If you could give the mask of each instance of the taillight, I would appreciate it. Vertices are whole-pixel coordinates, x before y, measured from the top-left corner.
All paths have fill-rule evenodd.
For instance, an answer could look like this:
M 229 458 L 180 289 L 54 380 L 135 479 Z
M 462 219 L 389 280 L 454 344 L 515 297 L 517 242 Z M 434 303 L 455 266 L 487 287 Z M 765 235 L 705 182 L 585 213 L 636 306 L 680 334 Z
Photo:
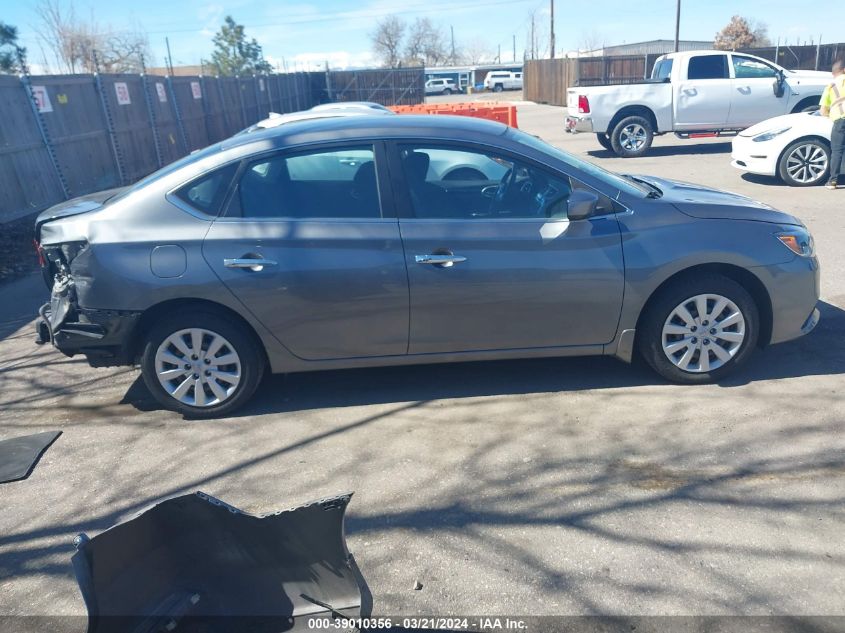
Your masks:
M 578 100 L 578 113 L 590 113 L 590 107 L 589 102 L 587 96 L 583 95 L 579 95 Z

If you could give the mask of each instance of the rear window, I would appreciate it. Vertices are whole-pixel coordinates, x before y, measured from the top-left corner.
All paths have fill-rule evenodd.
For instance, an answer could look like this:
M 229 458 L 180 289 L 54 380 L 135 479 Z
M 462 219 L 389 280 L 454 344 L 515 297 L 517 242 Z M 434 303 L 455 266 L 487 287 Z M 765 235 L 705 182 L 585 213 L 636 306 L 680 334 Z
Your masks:
M 716 54 L 712 55 L 702 55 L 689 58 L 688 73 L 688 79 L 693 80 L 716 79 L 728 78 L 727 56 L 723 54 Z

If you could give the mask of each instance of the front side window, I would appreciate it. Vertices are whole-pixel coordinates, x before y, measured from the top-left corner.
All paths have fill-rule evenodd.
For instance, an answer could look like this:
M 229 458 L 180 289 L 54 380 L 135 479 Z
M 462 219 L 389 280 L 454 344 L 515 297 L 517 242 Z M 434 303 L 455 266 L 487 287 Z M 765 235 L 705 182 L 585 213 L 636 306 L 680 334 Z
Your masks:
M 777 74 L 774 68 L 758 60 L 748 57 L 733 54 L 732 59 L 735 78 L 774 78 Z
M 281 154 L 257 160 L 249 164 L 240 179 L 235 203 L 236 211 L 229 214 L 250 218 L 295 218 L 306 219 L 329 218 L 381 218 L 373 146 L 353 146 L 346 148 L 336 148 L 290 154 Z
M 400 158 L 415 218 L 424 219 L 442 219 L 469 220 L 534 218 L 532 219 L 566 218 L 566 202 L 572 189 L 568 177 L 553 175 L 534 166 L 490 153 L 468 149 L 411 145 L 400 145 Z
M 728 78 L 727 56 L 723 54 L 716 54 L 712 55 L 702 55 L 689 58 L 688 73 L 688 79 L 693 80 L 718 79 Z

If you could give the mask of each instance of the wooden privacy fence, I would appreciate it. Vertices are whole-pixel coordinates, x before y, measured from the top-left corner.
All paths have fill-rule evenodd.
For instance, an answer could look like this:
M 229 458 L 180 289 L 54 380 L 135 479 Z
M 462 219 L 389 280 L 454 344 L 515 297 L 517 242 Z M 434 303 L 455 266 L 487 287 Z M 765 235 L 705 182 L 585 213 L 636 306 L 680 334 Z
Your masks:
M 0 76 L 0 223 L 24 217 L 68 198 L 131 183 L 186 154 L 223 139 L 268 116 L 270 111 L 283 113 L 306 109 L 328 100 L 367 100 L 389 105 L 423 102 L 424 69 L 373 70 L 298 73 L 244 77 L 161 76 L 124 74 L 32 76 Z
M 524 74 L 524 99 L 554 105 L 565 106 L 567 89 L 573 86 L 586 86 L 634 83 L 650 77 L 654 64 L 661 54 L 644 54 L 606 57 L 585 57 L 569 59 L 526 60 Z M 813 46 L 782 46 L 737 50 L 767 59 L 789 69 L 817 70 L 829 70 L 834 60 L 845 54 L 845 44 L 832 44 Z

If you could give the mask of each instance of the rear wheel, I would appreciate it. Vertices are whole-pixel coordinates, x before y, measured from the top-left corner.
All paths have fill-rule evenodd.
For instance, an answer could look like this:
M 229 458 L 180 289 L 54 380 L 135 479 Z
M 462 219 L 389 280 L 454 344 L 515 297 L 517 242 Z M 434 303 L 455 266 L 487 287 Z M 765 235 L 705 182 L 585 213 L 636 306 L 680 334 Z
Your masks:
M 778 174 L 787 185 L 799 187 L 817 185 L 823 183 L 826 179 L 829 171 L 830 149 L 825 143 L 817 139 L 806 139 L 796 141 L 788 146 L 782 154 L 778 162 Z
M 597 133 L 596 136 L 599 143 L 603 148 L 609 151 L 614 151 L 610 140 L 607 135 L 608 134 L 602 133 Z
M 222 416 L 231 412 L 245 403 L 254 393 L 263 375 L 265 364 L 264 359 L 253 337 L 243 326 L 214 312 L 197 312 L 175 313 L 154 326 L 147 336 L 141 359 L 142 375 L 147 386 L 157 401 L 165 407 L 193 418 L 206 418 Z
M 494 89 L 493 87 L 494 92 L 502 92 L 503 90 L 504 89 L 502 84 L 495 84 Z
M 734 280 L 718 275 L 705 275 L 700 277 L 683 279 L 665 288 L 644 314 L 637 337 L 639 349 L 647 363 L 658 373 L 672 382 L 691 384 L 709 383 L 720 379 L 735 370 L 751 356 L 757 343 L 759 332 L 759 312 L 750 294 Z
M 623 118 L 614 128 L 610 135 L 610 141 L 614 152 L 621 157 L 637 157 L 643 155 L 651 146 L 654 135 L 654 130 L 650 121 L 644 117 L 635 115 Z
M 445 88 L 442 93 L 444 95 L 450 95 L 452 94 L 452 90 L 449 88 Z

